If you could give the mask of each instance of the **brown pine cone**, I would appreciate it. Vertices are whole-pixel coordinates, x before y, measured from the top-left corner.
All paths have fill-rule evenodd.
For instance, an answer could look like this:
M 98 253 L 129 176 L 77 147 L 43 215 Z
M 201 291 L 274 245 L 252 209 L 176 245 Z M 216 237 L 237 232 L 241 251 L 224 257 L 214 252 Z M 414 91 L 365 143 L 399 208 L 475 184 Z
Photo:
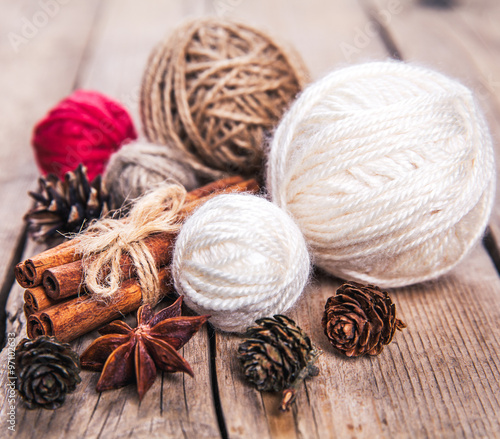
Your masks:
M 63 404 L 67 393 L 73 392 L 81 381 L 80 376 L 80 363 L 78 355 L 71 349 L 69 344 L 58 342 L 54 337 L 40 336 L 33 340 L 23 339 L 16 348 L 16 354 L 15 365 L 18 378 L 16 387 L 26 406 L 30 409 L 39 408 L 56 409 Z
M 75 171 L 67 172 L 64 182 L 52 173 L 39 179 L 39 192 L 28 192 L 35 201 L 34 207 L 27 212 L 24 218 L 28 225 L 28 234 L 37 242 L 50 242 L 66 234 L 77 233 L 88 226 L 93 219 L 98 219 L 109 212 L 111 203 L 110 198 L 101 182 L 101 177 L 97 176 L 92 183 L 87 180 L 86 168 L 80 164 Z
M 274 318 L 263 318 L 256 321 L 256 325 L 249 327 L 245 335 L 246 339 L 240 345 L 238 349 L 238 355 L 244 369 L 247 379 L 255 385 L 258 390 L 269 391 L 280 391 L 290 385 L 296 378 L 302 368 L 306 367 L 311 358 L 315 357 L 316 349 L 309 337 L 294 321 L 283 315 L 275 315 Z
M 401 330 L 407 326 L 402 321 L 396 318 L 396 311 L 395 306 L 387 293 L 372 285 L 365 286 L 355 282 L 346 282 L 338 289 L 335 296 L 330 297 L 327 301 L 322 321 L 323 328 L 330 342 L 335 349 L 349 357 L 353 357 L 365 355 L 377 355 L 382 351 L 384 346 L 390 343 L 394 335 L 396 329 Z
M 246 334 L 246 339 L 239 345 L 238 356 L 243 368 L 247 380 L 254 384 L 258 390 L 271 391 L 283 391 L 281 410 L 288 410 L 290 405 L 295 399 L 297 389 L 304 379 L 317 375 L 319 371 L 314 364 L 322 352 L 314 346 L 309 337 L 292 319 L 282 315 L 276 315 L 272 318 L 264 318 L 257 320 L 255 325 L 248 328 Z

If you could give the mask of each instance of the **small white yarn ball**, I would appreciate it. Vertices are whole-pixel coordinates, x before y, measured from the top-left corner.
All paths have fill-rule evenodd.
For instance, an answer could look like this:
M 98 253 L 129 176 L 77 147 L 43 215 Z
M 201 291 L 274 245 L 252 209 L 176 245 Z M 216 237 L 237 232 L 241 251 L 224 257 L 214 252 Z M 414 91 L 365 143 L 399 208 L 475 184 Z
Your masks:
M 270 146 L 267 183 L 273 201 L 291 214 L 305 236 L 315 263 L 328 272 L 344 279 L 376 284 L 382 287 L 398 287 L 435 278 L 456 265 L 483 234 L 492 208 L 495 186 L 495 168 L 492 141 L 483 115 L 470 90 L 456 81 L 430 70 L 399 62 L 376 62 L 349 67 L 330 74 L 305 90 L 281 121 Z
M 193 169 L 183 160 L 182 154 L 167 145 L 157 145 L 142 141 L 137 141 L 123 146 L 122 148 L 111 156 L 107 166 L 104 178 L 105 186 L 113 199 L 115 207 L 119 207 L 125 203 L 141 196 L 159 184 L 167 180 L 174 180 L 183 185 L 189 191 L 199 186 Z
M 293 305 L 305 287 L 309 274 L 310 260 L 305 241 L 299 229 L 289 216 L 275 205 L 258 196 L 239 194 L 228 194 L 214 197 L 198 209 L 184 224 L 176 241 L 172 266 L 174 282 L 178 293 L 184 295 L 185 303 L 198 314 L 211 314 L 210 321 L 215 327 L 225 331 L 242 332 L 258 318 L 284 312 Z

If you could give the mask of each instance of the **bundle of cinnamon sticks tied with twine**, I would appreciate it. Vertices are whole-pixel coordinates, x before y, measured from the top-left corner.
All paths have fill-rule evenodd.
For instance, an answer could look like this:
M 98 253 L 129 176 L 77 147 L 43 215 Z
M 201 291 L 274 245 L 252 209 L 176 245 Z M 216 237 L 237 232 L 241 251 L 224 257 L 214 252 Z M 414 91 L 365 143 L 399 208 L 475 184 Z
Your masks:
M 29 338 L 45 335 L 54 336 L 64 342 L 69 342 L 121 316 L 137 309 L 143 302 L 154 304 L 171 290 L 170 271 L 169 267 L 175 240 L 181 224 L 197 208 L 216 195 L 235 192 L 247 192 L 256 193 L 259 189 L 257 182 L 239 177 L 231 177 L 211 183 L 186 194 L 179 185 L 167 187 L 166 194 L 174 193 L 173 198 L 178 198 L 177 203 L 167 198 L 164 205 L 157 207 L 156 214 L 145 210 L 154 208 L 157 199 L 151 197 L 148 205 L 145 197 L 141 198 L 124 219 L 107 219 L 101 220 L 73 239 L 18 264 L 15 270 L 16 281 L 24 288 L 24 310 L 27 321 L 27 333 Z M 166 226 L 160 224 L 155 228 L 152 224 L 159 219 L 158 212 L 169 215 Z

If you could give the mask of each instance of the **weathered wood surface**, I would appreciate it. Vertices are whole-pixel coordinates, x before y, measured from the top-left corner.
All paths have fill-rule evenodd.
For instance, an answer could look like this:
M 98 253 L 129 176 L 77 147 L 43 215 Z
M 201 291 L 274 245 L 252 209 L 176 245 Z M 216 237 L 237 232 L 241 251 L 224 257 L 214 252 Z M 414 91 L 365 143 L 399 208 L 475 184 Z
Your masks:
M 261 395 L 246 388 L 234 356 L 231 363 L 218 361 L 217 375 L 223 412 L 232 414 L 225 418 L 229 437 L 385 437 L 434 437 L 470 435 L 481 436 L 493 431 L 500 435 L 496 414 L 499 409 L 498 378 L 493 371 L 498 369 L 498 359 L 490 361 L 489 352 L 500 334 L 494 323 L 499 318 L 500 284 L 495 270 L 483 249 L 479 249 L 461 268 L 457 268 L 449 279 L 419 287 L 397 290 L 394 296 L 398 303 L 404 320 L 409 322 L 409 328 L 397 336 L 396 343 L 377 358 L 348 361 L 332 354 L 324 337 L 317 337 L 325 355 L 319 360 L 320 376 L 310 381 L 293 412 L 280 416 L 277 408 L 280 398 Z M 297 4 L 293 5 L 312 49 L 322 48 L 322 55 L 307 64 L 314 66 L 313 77 L 321 76 L 325 65 L 331 69 L 347 63 L 401 55 L 401 49 L 386 36 L 373 38 L 373 30 L 385 22 L 390 23 L 402 14 L 409 2 L 387 2 L 376 9 L 361 8 L 364 4 L 349 2 L 327 3 L 330 9 L 322 10 L 314 2 L 301 10 Z M 308 290 L 292 314 L 298 323 L 313 334 L 321 334 L 320 319 L 325 302 L 340 284 L 323 278 Z M 471 333 L 468 304 L 476 300 L 480 303 L 496 303 L 496 308 L 473 318 L 492 335 L 490 349 L 478 342 L 480 334 Z M 253 11 L 254 1 L 251 8 L 240 7 L 234 14 L 242 18 L 248 17 L 272 27 L 276 9 L 264 17 Z M 236 352 L 238 339 L 222 334 L 217 337 L 217 351 Z M 488 293 L 482 288 L 480 293 L 489 296 L 479 300 L 475 292 L 480 286 L 468 287 L 470 280 L 479 279 L 480 274 L 490 278 Z M 328 45 L 310 36 L 316 34 L 325 39 L 325 29 L 335 29 L 335 44 Z M 460 346 L 450 349 L 446 334 L 455 338 Z M 464 269 L 470 265 L 474 260 L 474 268 L 484 267 L 480 272 L 467 273 Z M 460 297 L 466 302 L 450 311 L 449 309 Z M 418 31 L 404 40 L 409 44 L 417 39 Z M 302 33 L 297 32 L 295 44 L 299 47 Z M 477 389 L 470 386 L 471 382 L 485 384 Z M 285 3 L 275 2 L 283 12 Z M 480 372 L 468 369 L 466 365 L 479 368 Z M 488 378 L 483 378 L 484 370 L 490 371 Z M 286 25 L 280 23 L 278 30 L 286 29 Z M 479 345 L 479 354 L 472 350 Z M 311 51 L 302 50 L 306 57 Z M 449 368 L 446 358 L 454 365 Z M 466 324 L 460 329 L 463 318 Z M 326 13 L 314 13 L 320 9 Z M 494 405 L 488 404 L 491 397 Z
M 35 187 L 38 174 L 34 161 L 30 145 L 31 128 L 37 120 L 51 105 L 70 91 L 79 67 L 95 13 L 97 2 L 92 0 L 86 5 L 76 5 L 67 8 L 63 7 L 43 26 L 30 25 L 33 16 L 40 12 L 40 6 L 35 2 L 26 1 L 14 2 L 1 0 L 0 5 L 1 9 L 0 20 L 1 37 L 0 42 L 0 94 L 2 101 L 0 108 L 0 182 L 1 186 L 0 203 L 2 210 L 0 221 L 0 277 L 0 315 L 1 319 L 9 289 L 12 282 L 12 267 L 19 254 L 19 249 L 23 239 L 22 216 L 31 204 L 30 200 L 26 195 L 27 190 Z M 71 32 L 71 38 L 67 37 Z
M 99 395 L 94 390 L 98 375 L 84 371 L 82 384 L 57 412 L 23 410 L 20 400 L 16 402 L 16 437 L 78 438 L 117 437 L 297 438 L 372 437 L 500 437 L 500 378 L 500 279 L 486 251 L 479 245 L 460 266 L 438 281 L 392 291 L 400 316 L 409 325 L 379 357 L 348 360 L 332 353 L 319 325 L 324 303 L 340 284 L 338 280 L 317 273 L 300 302 L 290 313 L 324 352 L 318 363 L 320 375 L 305 384 L 292 411 L 283 414 L 278 411 L 279 395 L 262 394 L 245 384 L 235 355 L 239 337 L 203 330 L 182 351 L 196 373 L 196 380 L 177 374 L 160 376 L 140 404 L 133 386 Z M 8 274 L 16 260 L 37 253 L 41 249 L 29 242 L 23 250 L 21 216 L 30 203 L 24 192 L 35 184 L 36 172 L 29 146 L 30 128 L 45 110 L 75 87 L 95 88 L 126 103 L 137 123 L 138 92 L 143 68 L 152 46 L 186 17 L 210 13 L 234 17 L 267 30 L 298 48 L 315 79 L 335 68 L 357 62 L 395 56 L 429 65 L 463 80 L 477 92 L 485 107 L 495 138 L 499 130 L 496 52 L 500 38 L 500 8 L 494 0 L 460 1 L 454 10 L 423 7 L 418 0 L 313 0 L 308 2 L 283 0 L 132 1 L 110 0 L 98 2 L 69 2 L 16 54 L 5 37 L 0 43 L 1 60 L 0 89 L 4 103 L 0 115 L 2 189 L 0 201 L 4 214 L 0 220 L 0 274 L 4 296 L 9 291 L 7 330 L 24 337 L 24 318 L 20 309 L 22 291 Z M 40 8 L 40 2 L 1 2 L 0 23 L 4 32 L 20 30 L 22 16 L 30 19 Z M 0 355 L 0 418 L 7 437 L 6 349 Z M 95 332 L 76 341 L 73 347 L 81 352 L 96 336 Z M 492 224 L 494 229 L 500 215 L 495 214 Z

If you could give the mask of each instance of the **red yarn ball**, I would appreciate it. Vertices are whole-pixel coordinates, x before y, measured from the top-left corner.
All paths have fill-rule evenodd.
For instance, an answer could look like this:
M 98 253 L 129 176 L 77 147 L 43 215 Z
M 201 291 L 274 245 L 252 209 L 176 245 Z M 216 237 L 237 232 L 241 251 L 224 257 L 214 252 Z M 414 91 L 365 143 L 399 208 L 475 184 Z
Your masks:
M 102 173 L 111 154 L 119 149 L 124 142 L 136 139 L 137 135 L 131 119 L 128 113 L 120 104 L 97 92 L 92 91 L 78 90 L 62 101 L 54 108 L 34 128 L 32 143 L 34 148 L 36 161 L 43 174 L 53 173 L 63 179 L 66 172 L 74 170 L 81 162 L 86 166 L 89 180 Z

